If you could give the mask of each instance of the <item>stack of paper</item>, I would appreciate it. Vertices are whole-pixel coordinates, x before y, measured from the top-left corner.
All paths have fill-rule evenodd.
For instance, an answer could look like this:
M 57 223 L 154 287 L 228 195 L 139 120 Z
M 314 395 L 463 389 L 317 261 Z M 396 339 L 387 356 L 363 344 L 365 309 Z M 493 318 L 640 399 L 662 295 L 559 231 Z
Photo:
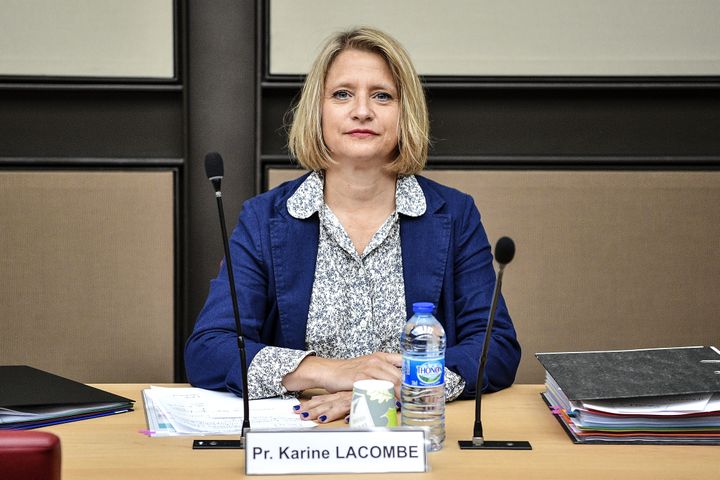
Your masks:
M 202 435 L 240 435 L 243 421 L 243 400 L 232 393 L 212 391 L 198 388 L 169 388 L 153 386 L 149 389 L 143 390 L 143 394 L 148 424 L 147 434 L 151 436 Z M 293 405 L 299 403 L 297 399 L 270 398 L 250 401 L 250 423 L 252 429 L 292 429 L 312 427 L 316 425 L 314 421 L 302 421 L 299 415 L 293 413 Z
M 720 444 L 720 373 L 720 351 L 713 347 L 683 347 L 679 348 L 592 352 L 569 352 L 536 354 L 546 370 L 546 389 L 543 398 L 572 440 L 577 443 L 641 443 L 664 444 Z

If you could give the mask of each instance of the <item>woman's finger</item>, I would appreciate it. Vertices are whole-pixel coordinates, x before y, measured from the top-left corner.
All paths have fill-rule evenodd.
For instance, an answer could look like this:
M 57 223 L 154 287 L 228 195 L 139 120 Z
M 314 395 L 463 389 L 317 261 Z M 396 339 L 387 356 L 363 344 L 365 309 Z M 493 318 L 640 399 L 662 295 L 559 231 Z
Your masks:
M 346 391 L 336 393 L 316 396 L 302 403 L 298 413 L 305 419 L 312 420 L 316 420 L 322 423 L 330 422 L 342 418 L 348 414 L 350 409 L 350 403 L 352 392 Z

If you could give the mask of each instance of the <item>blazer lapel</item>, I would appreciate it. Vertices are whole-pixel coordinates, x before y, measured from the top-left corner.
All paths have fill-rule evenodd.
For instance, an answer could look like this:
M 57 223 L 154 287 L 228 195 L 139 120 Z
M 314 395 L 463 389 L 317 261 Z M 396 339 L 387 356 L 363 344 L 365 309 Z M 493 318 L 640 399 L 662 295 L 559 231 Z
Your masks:
M 284 208 L 282 214 L 270 220 L 270 238 L 280 322 L 281 334 L 289 348 L 304 349 L 307 319 L 312 290 L 319 239 L 319 224 L 317 214 L 305 220 L 296 219 L 288 215 Z
M 449 251 L 451 225 L 449 214 L 436 213 L 444 204 L 443 200 L 431 190 L 424 188 L 427 205 L 426 213 L 418 217 L 401 216 L 400 229 L 403 264 L 403 274 L 405 285 L 406 309 L 408 317 L 412 312 L 412 304 L 416 302 L 432 302 L 438 305 Z

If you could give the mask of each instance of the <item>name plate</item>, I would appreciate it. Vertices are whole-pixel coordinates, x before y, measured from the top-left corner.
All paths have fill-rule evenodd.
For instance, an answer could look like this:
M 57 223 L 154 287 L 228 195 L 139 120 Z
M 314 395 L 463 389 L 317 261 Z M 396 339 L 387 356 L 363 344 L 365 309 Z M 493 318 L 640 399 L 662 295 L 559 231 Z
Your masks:
M 320 429 L 298 431 L 282 430 L 250 430 L 246 432 L 245 456 L 246 475 L 291 474 L 366 473 L 401 472 L 427 472 L 427 461 L 425 445 L 425 430 L 417 428 L 400 427 L 367 430 L 347 429 Z

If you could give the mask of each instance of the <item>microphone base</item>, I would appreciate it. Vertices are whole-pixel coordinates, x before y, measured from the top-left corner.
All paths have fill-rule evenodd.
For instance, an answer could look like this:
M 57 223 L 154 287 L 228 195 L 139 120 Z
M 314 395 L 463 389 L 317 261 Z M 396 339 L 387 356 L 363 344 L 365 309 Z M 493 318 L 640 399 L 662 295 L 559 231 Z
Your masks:
M 241 438 L 240 440 L 214 440 L 210 439 L 198 440 L 194 440 L 192 448 L 195 449 L 244 449 L 245 438 Z
M 458 443 L 461 450 L 532 450 L 531 444 L 527 441 L 492 441 L 486 440 L 482 442 L 482 444 L 476 444 L 471 440 L 459 440 Z

